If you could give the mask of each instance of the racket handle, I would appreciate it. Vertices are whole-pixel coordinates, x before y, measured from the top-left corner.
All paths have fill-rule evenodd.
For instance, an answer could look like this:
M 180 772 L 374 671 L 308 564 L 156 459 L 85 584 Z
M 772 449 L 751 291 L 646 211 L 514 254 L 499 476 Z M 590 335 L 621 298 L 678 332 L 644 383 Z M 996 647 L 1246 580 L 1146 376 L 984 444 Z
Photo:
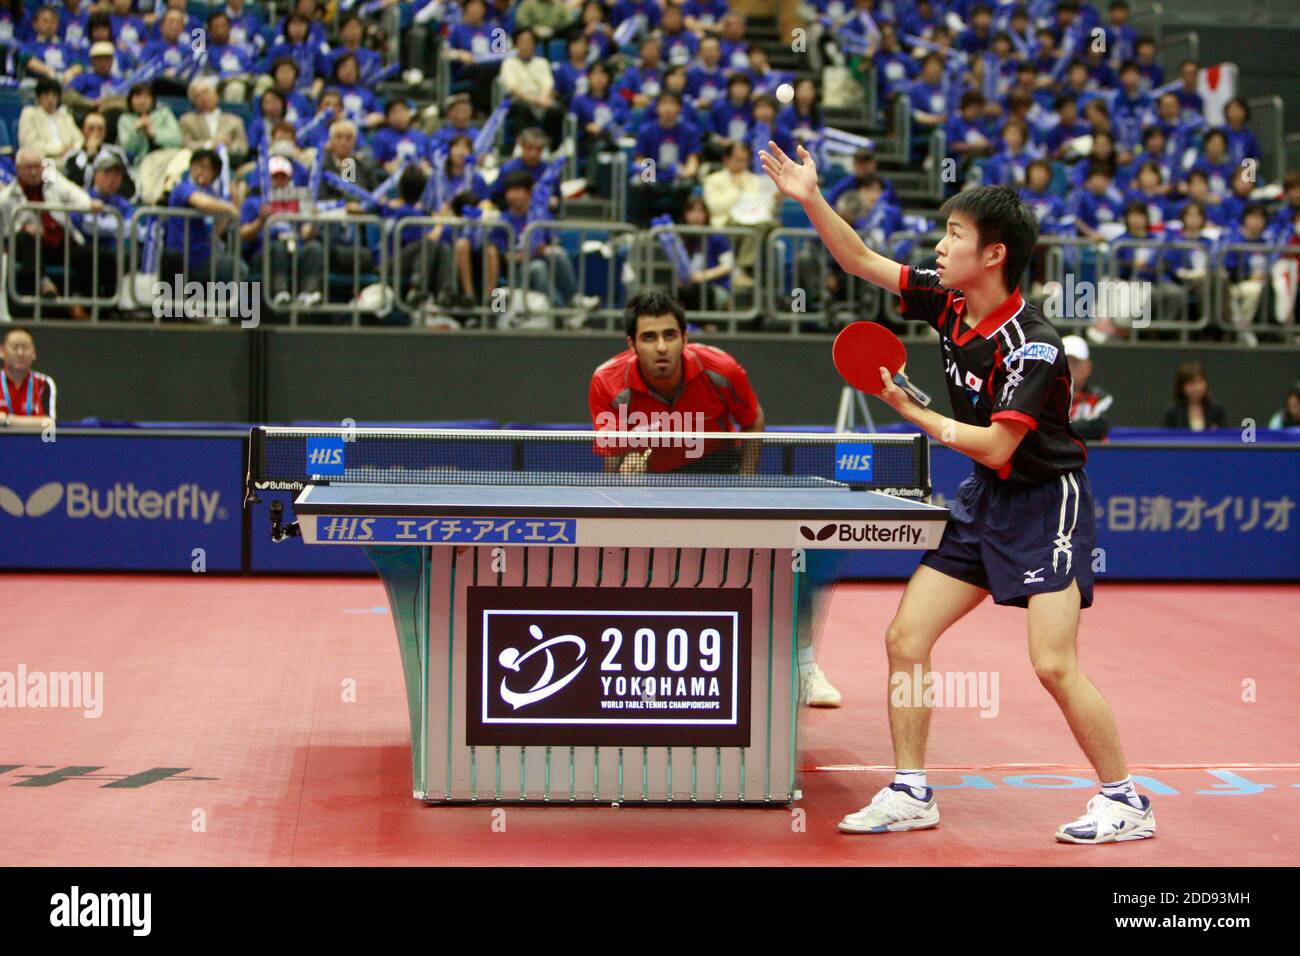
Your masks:
M 893 380 L 894 384 L 908 394 L 914 402 L 923 407 L 928 407 L 932 400 L 930 396 L 920 389 L 911 383 L 909 379 L 901 372 L 894 374 Z

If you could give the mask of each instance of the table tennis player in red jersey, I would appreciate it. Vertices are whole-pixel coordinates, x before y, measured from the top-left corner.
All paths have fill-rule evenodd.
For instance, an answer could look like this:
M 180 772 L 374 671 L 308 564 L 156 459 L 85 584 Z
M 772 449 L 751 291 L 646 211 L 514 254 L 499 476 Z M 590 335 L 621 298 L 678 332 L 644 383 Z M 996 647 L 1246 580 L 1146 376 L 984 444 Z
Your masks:
M 1037 222 L 1032 210 L 1005 186 L 963 191 L 945 202 L 946 232 L 936 246 L 937 271 L 905 267 L 872 251 L 830 207 L 820 192 L 814 160 L 801 145 L 796 163 L 773 143 L 759 155 L 765 171 L 784 194 L 800 203 L 841 268 L 901 297 L 903 318 L 926 321 L 939 332 L 953 419 L 915 403 L 881 367 L 882 398 L 911 424 L 974 460 L 975 466 L 951 504 L 951 518 L 938 548 L 927 552 L 909 582 L 885 637 L 892 689 L 911 679 L 915 666 L 928 673 L 932 648 L 943 633 L 992 593 L 995 604 L 1027 607 L 1029 652 L 1037 676 L 1060 707 L 1073 734 L 1103 783 L 1081 817 L 1056 829 L 1057 841 L 1095 845 L 1155 836 L 1154 814 L 1148 798 L 1137 794 L 1126 765 L 1112 712 L 1099 691 L 1080 670 L 1075 649 L 1080 610 L 1093 602 L 1094 505 L 1083 468 L 1087 449 L 1070 428 L 1071 380 L 1060 335 L 1017 288 L 1037 241 Z M 896 768 L 895 781 L 876 794 L 869 805 L 841 820 L 841 832 L 878 833 L 934 827 L 940 818 L 924 767 L 930 707 L 895 705 L 925 700 L 917 693 L 891 696 L 889 713 Z
M 589 386 L 589 407 L 595 431 L 646 431 L 644 445 L 597 441 L 596 451 L 607 456 L 609 467 L 626 473 L 667 472 L 753 474 L 757 464 L 758 444 L 715 440 L 687 446 L 672 437 L 673 432 L 762 432 L 766 419 L 743 366 L 721 348 L 688 342 L 684 309 L 674 297 L 653 289 L 634 294 L 626 304 L 624 318 L 628 348 L 596 368 Z M 843 699 L 814 661 L 811 642 L 800 645 L 801 700 L 810 706 L 836 707 Z
M 763 432 L 765 416 L 743 366 L 721 348 L 688 342 L 684 309 L 672 295 L 649 289 L 631 296 L 625 308 L 624 319 L 628 348 L 601 365 L 591 377 L 588 400 L 594 428 L 598 431 L 646 431 L 645 443 L 617 444 L 598 441 L 596 450 L 622 471 L 733 473 L 752 474 L 756 466 L 758 446 L 750 442 L 742 452 L 737 441 L 711 440 L 702 446 L 685 446 L 666 435 L 673 432 Z

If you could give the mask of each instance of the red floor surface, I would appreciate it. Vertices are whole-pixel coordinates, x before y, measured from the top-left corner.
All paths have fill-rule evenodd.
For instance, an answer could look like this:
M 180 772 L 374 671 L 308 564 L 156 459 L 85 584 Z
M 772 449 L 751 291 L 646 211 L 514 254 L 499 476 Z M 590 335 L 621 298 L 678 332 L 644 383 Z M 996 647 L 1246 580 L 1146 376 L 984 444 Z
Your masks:
M 410 798 L 409 741 L 396 643 L 379 580 L 0 575 L 0 672 L 100 671 L 104 676 L 103 714 L 92 720 L 71 709 L 0 708 L 0 864 L 81 865 L 603 864 L 608 865 L 1294 865 L 1300 862 L 1300 707 L 1300 586 L 1104 586 L 1083 621 L 1082 665 L 1114 707 L 1130 765 L 1156 803 L 1160 834 L 1156 840 L 1094 848 L 1056 844 L 1053 829 L 1080 814 L 1095 782 L 1054 703 L 1038 685 L 1027 659 L 1023 612 L 984 605 L 939 642 L 936 670 L 997 672 L 999 712 L 989 720 L 973 709 L 935 710 L 929 759 L 931 784 L 969 786 L 939 793 L 943 824 L 935 831 L 856 837 L 838 835 L 834 825 L 890 778 L 882 632 L 901 592 L 901 585 L 843 585 L 835 595 L 819 660 L 846 700 L 839 710 L 809 711 L 801 756 L 803 799 L 791 809 L 427 807 Z M 89 777 L 43 781 L 40 775 L 75 765 Z M 152 768 L 185 768 L 183 772 L 148 782 Z

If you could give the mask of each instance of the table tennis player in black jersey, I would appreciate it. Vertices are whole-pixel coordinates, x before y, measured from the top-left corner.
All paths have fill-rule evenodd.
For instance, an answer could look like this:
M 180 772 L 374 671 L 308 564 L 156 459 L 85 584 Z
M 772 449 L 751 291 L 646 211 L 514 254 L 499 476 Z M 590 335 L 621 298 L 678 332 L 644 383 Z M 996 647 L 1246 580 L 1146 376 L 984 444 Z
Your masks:
M 1081 817 L 1056 829 L 1057 841 L 1096 844 L 1153 837 L 1156 824 L 1149 798 L 1138 795 L 1128 771 L 1110 706 L 1079 668 L 1075 646 L 1081 609 L 1093 603 L 1094 506 L 1085 472 L 1086 448 L 1070 427 L 1071 379 L 1059 334 L 1035 307 L 1022 299 L 1018 286 L 1035 246 L 1038 225 L 1031 209 L 1006 187 L 984 187 L 961 192 L 944 204 L 945 234 L 936 246 L 937 270 L 906 267 L 872 251 L 822 197 L 812 156 L 800 145 L 796 162 L 771 143 L 759 156 L 766 172 L 784 194 L 800 203 L 841 268 L 901 297 L 903 318 L 926 321 L 939 332 L 953 418 L 915 404 L 882 367 L 882 399 L 929 436 L 970 457 L 976 465 L 951 504 L 951 518 L 938 548 L 928 552 L 911 578 L 885 636 L 892 688 L 929 669 L 931 648 L 948 629 L 991 594 L 996 604 L 1027 608 L 1030 657 L 1039 680 L 1055 700 L 1102 783 Z M 913 695 L 891 694 L 889 713 L 896 768 L 895 781 L 875 794 L 869 805 L 843 818 L 838 828 L 845 833 L 882 833 L 935 827 L 939 810 L 923 769 L 930 712 L 918 687 Z

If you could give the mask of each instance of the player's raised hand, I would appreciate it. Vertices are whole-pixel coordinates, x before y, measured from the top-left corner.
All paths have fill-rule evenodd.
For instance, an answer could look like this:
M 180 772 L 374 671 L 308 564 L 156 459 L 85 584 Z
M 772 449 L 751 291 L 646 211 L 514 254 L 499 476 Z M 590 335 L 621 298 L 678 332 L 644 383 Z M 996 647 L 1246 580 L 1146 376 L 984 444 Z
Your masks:
M 760 150 L 759 155 L 763 168 L 780 191 L 788 197 L 802 203 L 810 201 L 818 192 L 818 174 L 812 157 L 801 144 L 797 146 L 797 152 L 800 162 L 796 162 L 786 155 L 773 141 L 769 141 L 767 150 Z

